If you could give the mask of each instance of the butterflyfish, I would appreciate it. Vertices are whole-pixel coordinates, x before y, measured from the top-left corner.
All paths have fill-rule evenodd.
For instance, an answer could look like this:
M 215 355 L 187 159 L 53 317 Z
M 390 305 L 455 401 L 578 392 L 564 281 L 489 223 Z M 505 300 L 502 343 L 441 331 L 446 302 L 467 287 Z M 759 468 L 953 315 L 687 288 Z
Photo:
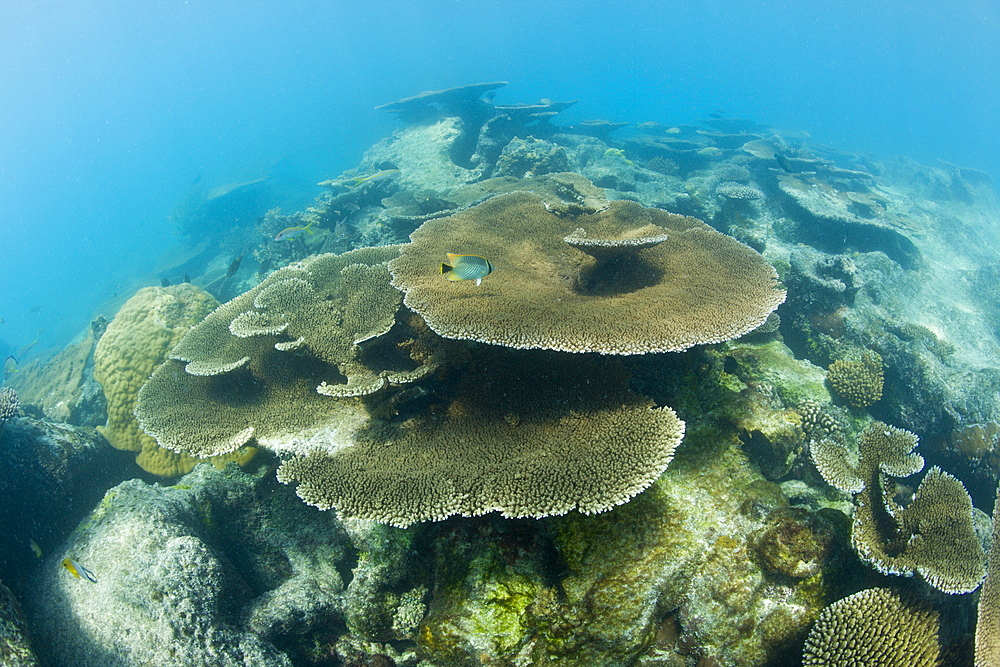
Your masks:
M 29 539 L 29 546 L 31 550 L 36 558 L 42 558 L 43 554 L 42 550 L 38 544 L 34 539 Z
M 86 579 L 91 582 L 96 583 L 98 578 L 88 569 L 72 558 L 67 558 L 62 561 L 62 566 L 68 570 L 74 577 Z
M 440 267 L 440 273 L 446 276 L 449 281 L 475 280 L 477 285 L 481 284 L 482 278 L 496 269 L 486 258 L 475 255 L 463 255 L 447 253 L 448 263 L 442 263 Z
M 282 241 L 299 235 L 303 233 L 314 234 L 314 232 L 310 228 L 315 224 L 315 220 L 304 226 L 294 226 L 286 228 L 280 231 L 274 238 L 275 241 Z

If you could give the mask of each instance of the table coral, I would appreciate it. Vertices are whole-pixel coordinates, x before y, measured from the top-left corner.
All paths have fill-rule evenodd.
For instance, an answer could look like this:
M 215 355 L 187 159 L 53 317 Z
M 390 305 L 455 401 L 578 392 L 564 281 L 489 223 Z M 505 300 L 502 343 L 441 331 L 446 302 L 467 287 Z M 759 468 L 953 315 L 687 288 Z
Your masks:
M 269 446 L 304 429 L 317 429 L 332 425 L 348 430 L 365 419 L 359 405 L 331 400 L 331 396 L 348 397 L 368 394 L 390 383 L 411 383 L 435 366 L 436 360 L 420 352 L 420 361 L 389 349 L 381 355 L 363 356 L 360 344 L 383 336 L 394 325 L 401 295 L 390 286 L 384 262 L 399 252 L 397 246 L 358 249 L 341 255 L 320 255 L 278 270 L 258 286 L 217 309 L 184 337 L 141 391 L 135 412 L 143 428 L 166 447 L 201 457 L 230 452 L 253 439 Z M 403 341 L 394 338 L 386 343 L 391 347 Z
M 389 263 L 394 285 L 406 292 L 405 304 L 422 315 L 430 327 L 443 336 L 514 347 L 611 354 L 638 354 L 685 349 L 696 344 L 721 342 L 754 330 L 785 299 L 774 270 L 757 252 L 697 220 L 621 200 L 597 213 L 561 217 L 550 212 L 538 197 L 524 192 L 495 197 L 459 214 L 426 222 L 414 233 L 398 258 Z M 621 234 L 653 225 L 668 237 L 665 242 L 604 264 L 563 240 L 578 229 Z M 443 282 L 433 268 L 447 252 L 468 252 L 486 256 L 499 270 L 480 285 Z
M 279 481 L 298 482 L 297 493 L 310 504 L 398 526 L 459 514 L 471 516 L 497 510 L 507 517 L 536 517 L 563 514 L 576 508 L 585 513 L 602 512 L 629 499 L 652 483 L 665 469 L 683 435 L 683 424 L 669 408 L 654 408 L 649 401 L 628 390 L 626 376 L 618 360 L 567 357 L 557 353 L 499 351 L 492 348 L 475 354 L 468 370 L 440 411 L 411 419 L 400 426 L 385 424 L 358 434 L 353 446 L 333 454 L 315 453 L 283 463 L 278 473 Z

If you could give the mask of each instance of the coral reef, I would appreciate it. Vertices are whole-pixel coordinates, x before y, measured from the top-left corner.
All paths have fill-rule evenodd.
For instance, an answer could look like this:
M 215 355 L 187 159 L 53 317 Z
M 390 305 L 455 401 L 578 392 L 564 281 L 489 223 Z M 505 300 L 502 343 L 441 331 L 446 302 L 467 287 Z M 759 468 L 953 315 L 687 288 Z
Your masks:
M 1000 662 L 1000 502 L 995 502 L 993 513 L 992 545 L 989 551 L 987 565 L 987 575 L 981 587 L 977 611 L 977 619 L 975 633 L 975 667 L 996 667 Z M 1000 491 L 996 498 L 1000 501 Z
M 2 387 L 0 390 L 0 429 L 2 429 L 4 424 L 18 415 L 20 407 L 17 394 L 11 387 Z
M 946 593 L 955 594 L 971 592 L 977 588 L 985 575 L 982 548 L 975 532 L 972 502 L 962 482 L 935 466 L 928 470 L 911 501 L 904 507 L 897 502 L 893 477 L 906 477 L 923 470 L 923 458 L 912 451 L 918 443 L 917 435 L 875 421 L 867 427 L 859 438 L 859 459 L 856 465 L 851 462 L 849 452 L 834 440 L 822 439 L 811 443 L 812 458 L 826 481 L 844 491 L 855 494 L 851 542 L 859 556 L 881 573 L 910 576 L 917 572 L 931 585 Z
M 45 554 L 62 540 L 107 489 L 135 472 L 128 456 L 108 446 L 106 440 L 91 429 L 79 429 L 63 423 L 53 423 L 28 417 L 23 417 L 8 422 L 0 431 L 0 467 L 4 472 L 0 477 L 0 532 L 4 537 L 4 547 L 0 551 L 0 579 L 14 585 L 37 562 L 31 546 L 32 540 Z
M 891 667 L 936 667 L 940 650 L 938 639 L 939 623 L 938 613 L 923 603 L 901 595 L 890 589 L 866 589 L 839 601 L 824 609 L 807 639 L 802 659 L 803 665 L 819 667 L 836 667 L 844 665 Z
M 20 607 L 12 592 L 0 581 L 0 664 L 11 667 L 36 667 L 40 664 L 32 649 L 31 643 L 27 635 L 27 624 L 22 614 Z
M 561 514 L 577 509 L 586 514 L 602 512 L 629 500 L 655 480 L 666 467 L 683 435 L 683 424 L 669 408 L 658 408 L 627 389 L 627 378 L 618 360 L 569 357 L 556 353 L 498 351 L 490 348 L 474 354 L 467 372 L 442 410 L 395 425 L 359 433 L 352 447 L 330 454 L 319 452 L 283 463 L 277 474 L 281 482 L 298 482 L 297 492 L 305 501 L 324 509 L 334 507 L 344 514 L 400 526 L 457 514 L 471 516 L 499 510 L 506 517 L 537 517 Z
M 184 337 L 171 353 L 171 360 L 159 367 L 140 392 L 135 413 L 143 429 L 165 447 L 204 457 L 230 452 L 254 439 L 258 444 L 280 448 L 281 442 L 305 431 L 329 427 L 346 433 L 365 419 L 359 406 L 329 398 L 365 395 L 391 384 L 409 384 L 429 373 L 438 364 L 425 345 L 410 347 L 410 354 L 363 355 L 362 343 L 373 344 L 393 327 L 401 295 L 390 286 L 385 261 L 399 252 L 396 246 L 358 250 L 340 255 L 321 255 L 276 271 L 257 287 L 218 308 Z M 387 345 L 403 342 L 392 338 Z
M 882 361 L 880 355 L 869 350 L 865 350 L 855 359 L 839 359 L 832 363 L 828 370 L 828 380 L 837 393 L 851 405 L 861 408 L 869 406 L 881 399 L 884 379 Z
M 518 348 L 539 348 L 578 352 L 595 351 L 607 354 L 642 354 L 655 351 L 677 351 L 700 343 L 719 342 L 756 329 L 785 297 L 773 268 L 753 250 L 695 220 L 626 202 L 615 202 L 597 214 L 560 217 L 548 211 L 539 197 L 525 193 L 498 196 L 456 215 L 425 222 L 390 266 L 394 285 L 406 292 L 405 304 L 422 315 L 433 330 L 446 337 L 472 340 Z M 581 227 L 591 238 L 667 233 L 668 239 L 652 248 L 636 251 L 622 260 L 597 261 L 562 240 Z M 481 285 L 444 282 L 430 270 L 448 252 L 469 252 L 486 256 L 500 271 Z
M 492 173 L 493 177 L 508 176 L 519 178 L 532 177 L 557 172 L 565 172 L 570 171 L 570 164 L 565 149 L 553 143 L 529 137 L 524 139 L 514 137 L 503 149 Z
M 196 458 L 166 450 L 158 446 L 153 438 L 141 431 L 133 414 L 139 389 L 157 367 L 168 358 L 168 353 L 192 326 L 204 319 L 218 304 L 209 294 L 187 283 L 169 287 L 148 287 L 141 289 L 122 306 L 99 340 L 94 353 L 94 377 L 102 386 L 107 403 L 108 423 L 96 429 L 117 449 L 137 452 L 136 461 L 144 470 L 165 477 L 188 473 L 197 462 Z
M 132 480 L 113 488 L 66 542 L 50 555 L 32 579 L 27 608 L 37 630 L 42 659 L 48 663 L 109 667 L 139 664 L 291 665 L 290 659 L 276 644 L 288 650 L 308 631 L 343 623 L 342 604 L 344 582 L 339 571 L 350 549 L 345 533 L 328 516 L 310 512 L 287 494 L 254 495 L 260 480 L 240 472 L 234 465 L 223 472 L 209 466 L 199 466 L 175 487 L 160 487 Z M 70 577 L 57 563 L 68 556 L 81 562 L 96 575 L 95 583 Z

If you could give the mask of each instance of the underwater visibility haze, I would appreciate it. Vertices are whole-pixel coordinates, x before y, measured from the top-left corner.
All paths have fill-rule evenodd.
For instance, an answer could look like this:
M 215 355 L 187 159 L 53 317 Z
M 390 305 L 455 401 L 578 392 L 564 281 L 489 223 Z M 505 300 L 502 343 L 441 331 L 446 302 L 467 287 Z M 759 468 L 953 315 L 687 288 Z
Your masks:
M 0 5 L 0 358 L 0 663 L 18 665 L 291 665 L 452 667 L 476 664 L 676 667 L 814 665 L 1000 665 L 1000 322 L 1000 5 L 986 0 L 896 2 L 493 0 L 107 3 L 44 0 Z

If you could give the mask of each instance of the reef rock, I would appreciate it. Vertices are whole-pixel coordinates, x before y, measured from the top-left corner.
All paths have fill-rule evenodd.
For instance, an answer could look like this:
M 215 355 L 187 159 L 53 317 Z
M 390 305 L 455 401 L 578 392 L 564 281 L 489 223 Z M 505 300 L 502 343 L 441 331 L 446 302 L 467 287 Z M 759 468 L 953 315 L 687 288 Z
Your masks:
M 30 545 L 32 540 L 46 553 L 65 537 L 90 507 L 109 488 L 128 476 L 130 465 L 127 458 L 109 446 L 106 440 L 92 430 L 20 416 L 6 423 L 0 433 L 0 529 L 5 545 L 0 555 L 0 578 L 10 581 L 24 573 L 36 561 Z
M 345 557 L 347 538 L 331 516 L 308 510 L 288 494 L 266 495 L 266 502 L 257 503 L 258 480 L 232 466 L 221 472 L 210 466 L 199 466 L 174 487 L 151 486 L 135 479 L 115 487 L 61 547 L 48 556 L 32 579 L 27 606 L 44 660 L 52 664 L 105 667 L 145 664 L 166 666 L 191 664 L 281 666 L 292 665 L 292 659 L 275 645 L 289 646 L 310 629 L 340 624 L 344 581 L 338 569 Z M 93 572 L 96 582 L 75 578 L 58 563 L 71 557 Z

